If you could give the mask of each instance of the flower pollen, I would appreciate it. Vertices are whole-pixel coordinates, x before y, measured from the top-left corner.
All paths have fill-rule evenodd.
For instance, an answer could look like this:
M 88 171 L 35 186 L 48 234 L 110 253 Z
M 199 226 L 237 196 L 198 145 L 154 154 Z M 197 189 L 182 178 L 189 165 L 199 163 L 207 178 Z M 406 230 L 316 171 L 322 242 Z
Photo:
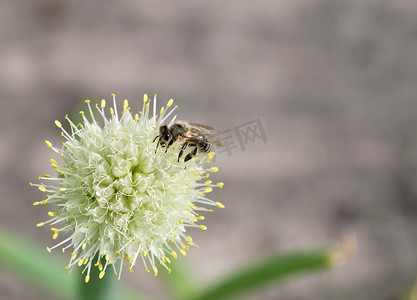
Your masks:
M 51 205 L 56 206 L 48 212 L 49 220 L 37 223 L 38 228 L 48 224 L 55 240 L 63 236 L 68 236 L 53 246 L 46 248 L 49 253 L 57 247 L 64 252 L 68 248 L 73 248 L 67 270 L 79 265 L 85 273 L 85 282 L 89 282 L 91 265 L 100 269 L 99 278 L 103 277 L 108 266 L 112 265 L 113 271 L 120 278 L 124 263 L 131 272 L 138 258 L 142 261 L 146 271 L 153 270 L 154 276 L 158 274 L 159 265 L 170 271 L 171 257 L 177 260 L 177 253 L 185 255 L 190 246 L 197 246 L 186 231 L 190 227 L 206 230 L 207 226 L 196 223 L 205 219 L 198 213 L 213 210 L 202 206 L 216 206 L 224 209 L 224 204 L 208 199 L 206 194 L 211 192 L 215 188 L 223 188 L 223 183 L 214 183 L 207 179 L 210 172 L 218 172 L 218 167 L 206 168 L 206 163 L 214 156 L 213 151 L 207 155 L 196 156 L 187 162 L 178 161 L 177 156 L 181 145 L 174 143 L 168 150 L 159 148 L 156 152 L 156 137 L 159 133 L 159 125 L 165 124 L 171 125 L 176 118 L 171 116 L 178 106 L 172 106 L 173 100 L 169 100 L 166 105 L 157 111 L 155 94 L 153 102 L 144 94 L 142 111 L 137 114 L 132 112 L 127 99 L 123 101 L 123 108 L 118 115 L 116 98 L 113 93 L 113 105 L 105 113 L 106 103 L 104 99 L 92 107 L 89 100 L 85 100 L 89 110 L 79 112 L 82 122 L 77 125 L 65 116 L 69 130 L 59 121 L 55 121 L 55 125 L 60 129 L 64 140 L 58 148 L 46 139 L 46 146 L 59 154 L 63 162 L 59 163 L 53 159 L 49 160 L 57 175 L 46 174 L 38 178 L 54 184 L 30 184 L 46 194 L 46 199 L 32 204 L 36 206 Z M 121 260 L 117 271 L 115 266 Z M 166 122 L 170 116 L 170 122 Z

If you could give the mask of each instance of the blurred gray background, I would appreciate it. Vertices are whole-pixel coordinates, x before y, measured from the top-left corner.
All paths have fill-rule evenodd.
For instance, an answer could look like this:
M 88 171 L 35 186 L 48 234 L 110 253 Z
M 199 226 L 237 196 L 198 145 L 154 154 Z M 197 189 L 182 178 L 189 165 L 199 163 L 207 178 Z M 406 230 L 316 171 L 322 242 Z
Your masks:
M 0 226 L 47 246 L 52 242 L 50 230 L 34 226 L 46 217 L 47 208 L 32 207 L 32 202 L 41 200 L 42 194 L 29 186 L 27 181 L 36 181 L 38 175 L 52 171 L 48 162 L 53 153 L 44 145 L 44 139 L 59 142 L 59 131 L 52 122 L 68 113 L 74 114 L 86 98 L 97 102 L 115 92 L 120 102 L 127 98 L 132 109 L 138 109 L 143 93 L 158 94 L 161 105 L 171 98 L 180 106 L 179 119 L 215 125 L 219 129 L 226 130 L 259 118 L 269 141 L 265 144 L 258 139 L 246 145 L 246 150 L 234 147 L 232 155 L 219 154 L 215 163 L 221 168 L 216 178 L 226 183 L 223 191 L 212 193 L 212 198 L 225 204 L 227 208 L 206 216 L 207 231 L 190 231 L 201 248 L 190 251 L 184 260 L 204 284 L 214 282 L 229 271 L 277 252 L 328 247 L 340 242 L 343 233 L 353 228 L 357 233 L 359 253 L 344 266 L 314 275 L 309 275 L 248 295 L 247 299 L 367 299 L 399 299 L 411 288 L 417 273 L 417 6 L 414 0 L 381 1 L 347 0 L 220 1 L 54 0 L 14 1 L 0 0 L 0 146 L 0 191 L 1 195 Z M 0 268 L 0 299 L 53 299 L 48 295 Z M 160 282 L 137 265 L 133 273 L 125 272 L 122 278 L 134 289 L 159 299 L 171 299 Z

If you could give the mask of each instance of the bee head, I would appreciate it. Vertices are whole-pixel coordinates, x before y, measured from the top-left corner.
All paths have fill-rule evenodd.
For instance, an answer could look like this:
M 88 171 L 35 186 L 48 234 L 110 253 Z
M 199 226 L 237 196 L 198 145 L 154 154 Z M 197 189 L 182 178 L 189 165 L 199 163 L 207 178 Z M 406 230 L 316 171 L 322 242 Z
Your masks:
M 159 129 L 159 135 L 162 140 L 166 142 L 168 142 L 171 138 L 172 136 L 168 128 L 169 127 L 165 125 L 161 125 Z

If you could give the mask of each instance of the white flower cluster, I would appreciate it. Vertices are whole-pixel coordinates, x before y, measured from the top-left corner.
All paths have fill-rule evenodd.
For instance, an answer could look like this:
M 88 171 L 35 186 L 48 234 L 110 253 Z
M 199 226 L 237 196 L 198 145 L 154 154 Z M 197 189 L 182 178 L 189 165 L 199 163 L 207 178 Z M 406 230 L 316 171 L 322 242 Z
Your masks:
M 126 99 L 120 117 L 117 112 L 115 96 L 113 93 L 113 105 L 110 109 L 110 118 L 105 115 L 105 100 L 95 105 L 98 113 L 93 113 L 90 101 L 86 100 L 90 116 L 89 120 L 81 110 L 83 122 L 76 125 L 66 116 L 71 131 L 66 131 L 59 121 L 55 121 L 65 139 L 61 147 L 56 147 L 46 140 L 47 146 L 59 154 L 63 160 L 63 165 L 52 159 L 51 164 L 56 170 L 57 176 L 45 175 L 39 178 L 56 184 L 31 184 L 47 194 L 46 199 L 33 204 L 36 205 L 54 204 L 56 210 L 48 213 L 50 220 L 36 224 L 38 227 L 49 224 L 53 233 L 53 239 L 57 239 L 59 233 L 69 233 L 69 237 L 47 249 L 49 252 L 55 248 L 62 247 L 62 251 L 72 246 L 71 258 L 67 268 L 71 269 L 74 265 L 84 266 L 83 270 L 86 274 L 85 281 L 89 282 L 91 266 L 97 266 L 100 271 L 99 278 L 103 277 L 109 264 L 113 266 L 114 272 L 120 277 L 124 263 L 131 270 L 139 257 L 143 262 L 147 271 L 153 270 L 154 274 L 158 274 L 157 266 L 161 265 L 169 270 L 170 257 L 177 258 L 177 253 L 185 255 L 190 246 L 197 246 L 186 232 L 187 227 L 196 227 L 206 230 L 206 226 L 196 224 L 205 218 L 199 213 L 212 210 L 206 206 L 224 207 L 221 203 L 210 200 L 206 195 L 215 187 L 222 188 L 223 183 L 214 184 L 209 178 L 210 172 L 217 172 L 218 168 L 205 166 L 213 156 L 213 152 L 205 156 L 198 156 L 186 163 L 177 161 L 178 145 L 174 144 L 167 152 L 161 149 L 155 151 L 159 126 L 169 118 L 177 107 L 172 107 L 172 99 L 156 113 L 156 94 L 153 103 L 145 93 L 142 112 L 132 115 Z M 115 263 L 121 259 L 120 269 L 115 270 Z M 60 228 L 52 227 L 59 222 Z M 105 258 L 105 263 L 101 263 L 101 257 Z M 95 116 L 102 116 L 97 122 Z M 98 257 L 97 261 L 93 261 L 93 257 Z

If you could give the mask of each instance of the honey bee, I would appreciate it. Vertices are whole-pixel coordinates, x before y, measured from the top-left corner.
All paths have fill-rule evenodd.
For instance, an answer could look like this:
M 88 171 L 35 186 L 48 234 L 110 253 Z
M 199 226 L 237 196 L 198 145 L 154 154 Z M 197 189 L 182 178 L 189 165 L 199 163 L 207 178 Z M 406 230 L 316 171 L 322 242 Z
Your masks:
M 159 135 L 156 136 L 153 142 L 159 137 L 155 152 L 160 144 L 162 147 L 166 147 L 165 153 L 167 152 L 169 147 L 175 142 L 179 142 L 181 145 L 181 149 L 178 155 L 178 163 L 187 147 L 195 147 L 184 157 L 184 162 L 186 162 L 195 156 L 199 153 L 208 153 L 210 150 L 210 143 L 221 147 L 222 143 L 215 138 L 209 131 L 215 130 L 213 127 L 206 125 L 195 123 L 190 123 L 183 121 L 177 121 L 169 127 L 166 125 L 161 125 L 159 128 Z

